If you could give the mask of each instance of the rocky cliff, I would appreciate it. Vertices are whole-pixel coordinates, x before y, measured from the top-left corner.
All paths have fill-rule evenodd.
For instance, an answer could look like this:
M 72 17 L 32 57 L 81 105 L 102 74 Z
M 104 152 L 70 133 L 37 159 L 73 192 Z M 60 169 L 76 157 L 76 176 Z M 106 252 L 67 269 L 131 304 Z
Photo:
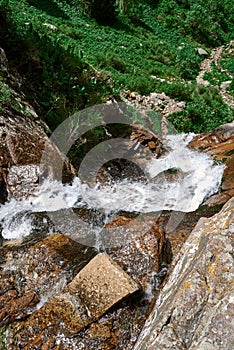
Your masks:
M 152 312 L 145 325 L 134 350 L 145 349 L 192 349 L 196 350 L 223 349 L 231 350 L 234 345 L 233 326 L 234 306 L 233 291 L 234 293 L 233 282 L 234 275 L 233 258 L 234 206 L 234 202 L 232 198 L 219 213 L 208 219 L 202 218 L 190 235 L 172 264 L 170 277 L 162 289 Z
M 24 80 L 9 68 L 7 58 L 3 49 L 0 48 L 0 72 L 1 80 L 0 85 L 1 89 L 0 122 L 0 133 L 1 137 L 0 148 L 0 200 L 2 204 L 8 198 L 14 197 L 18 198 L 32 193 L 39 180 L 39 177 L 43 169 L 40 169 L 40 163 L 44 149 L 50 145 L 54 152 L 54 156 L 62 159 L 62 156 L 56 147 L 51 142 L 48 135 L 49 131 L 48 127 L 41 121 L 34 108 L 27 100 L 26 92 L 24 88 L 25 84 Z M 74 169 L 64 158 L 64 176 L 71 179 L 74 174 Z

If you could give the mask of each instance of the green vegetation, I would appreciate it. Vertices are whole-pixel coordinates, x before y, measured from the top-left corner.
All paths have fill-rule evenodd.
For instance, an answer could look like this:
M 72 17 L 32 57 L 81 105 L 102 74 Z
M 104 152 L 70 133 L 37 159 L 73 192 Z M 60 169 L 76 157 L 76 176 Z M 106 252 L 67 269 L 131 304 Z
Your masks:
M 206 72 L 204 76 L 204 79 L 209 81 L 212 85 L 216 85 L 216 86 L 220 87 L 222 82 L 226 81 L 230 79 L 226 72 L 222 71 L 213 63 L 212 64 L 212 68 L 211 72 Z
M 207 88 L 196 85 L 196 78 L 204 56 L 198 54 L 197 48 L 201 47 L 209 52 L 213 47 L 229 41 L 234 33 L 234 3 L 226 0 L 219 2 L 212 0 L 180 0 L 174 1 L 164 0 L 158 1 L 146 0 L 106 0 L 101 2 L 96 0 L 50 0 L 0 0 L 0 18 L 1 22 L 0 37 L 11 64 L 28 82 L 28 98 L 33 102 L 35 95 L 41 109 L 37 111 L 53 130 L 58 125 L 74 111 L 103 102 L 112 97 L 119 99 L 122 92 L 128 90 L 146 94 L 153 92 L 164 92 L 173 98 L 186 101 L 186 107 L 182 112 L 171 115 L 170 119 L 178 130 L 199 132 L 209 130 L 225 122 L 231 121 L 234 116 L 233 110 L 224 104 L 217 88 Z M 233 59 L 223 57 L 222 65 L 231 72 L 233 71 Z M 219 76 L 218 82 L 224 81 L 227 76 Z M 233 82 L 228 89 L 233 91 Z M 215 79 L 211 75 L 210 80 Z
M 222 82 L 230 81 L 231 83 L 227 87 L 227 91 L 230 95 L 234 97 L 234 78 L 231 78 L 230 75 L 234 76 L 234 62 L 233 53 L 225 53 L 224 51 L 223 58 L 220 62 L 219 61 L 220 67 L 218 67 L 214 64 L 212 64 L 211 71 L 212 72 L 208 72 L 204 75 L 204 79 L 208 80 L 212 85 L 217 85 L 215 86 L 221 87 Z
M 6 331 L 5 327 L 1 327 L 0 330 L 0 348 L 1 350 L 5 350 L 6 349 L 5 338 L 5 331 Z
M 4 108 L 6 106 L 10 106 L 11 110 L 13 110 L 20 114 L 27 115 L 25 116 L 32 117 L 31 114 L 30 109 L 29 109 L 27 104 L 23 101 L 22 100 L 22 96 L 11 88 L 10 85 L 9 85 L 1 80 L 2 77 L 0 77 L 0 108 Z
M 8 84 L 3 83 L 0 79 L 0 107 L 2 107 L 2 104 L 5 102 L 11 102 L 12 100 L 12 93 L 11 89 L 6 85 Z
M 232 35 L 234 30 L 234 3 L 227 0 L 223 0 L 222 2 L 214 0 L 177 0 L 175 1 L 161 0 L 158 14 L 167 27 L 185 35 L 188 35 L 199 42 L 207 46 L 216 46 L 220 45 Z

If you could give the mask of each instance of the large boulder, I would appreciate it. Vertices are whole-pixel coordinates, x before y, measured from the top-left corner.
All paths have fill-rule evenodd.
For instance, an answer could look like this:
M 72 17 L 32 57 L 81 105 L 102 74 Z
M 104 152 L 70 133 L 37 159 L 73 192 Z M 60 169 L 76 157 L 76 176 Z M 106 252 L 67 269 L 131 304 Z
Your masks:
M 144 350 L 167 349 L 214 350 L 232 349 L 234 345 L 233 325 L 234 307 L 233 292 L 234 294 L 233 280 L 234 276 L 233 257 L 234 205 L 233 197 L 219 213 L 210 218 L 201 218 L 173 263 L 171 275 L 163 288 L 136 344 L 134 350 Z

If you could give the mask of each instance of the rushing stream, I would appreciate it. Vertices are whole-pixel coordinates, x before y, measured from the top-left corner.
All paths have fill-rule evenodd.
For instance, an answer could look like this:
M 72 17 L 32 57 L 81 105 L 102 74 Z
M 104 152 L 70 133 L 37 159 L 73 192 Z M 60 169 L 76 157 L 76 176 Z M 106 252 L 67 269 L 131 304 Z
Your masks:
M 73 208 L 81 208 L 94 209 L 103 213 L 105 217 L 105 222 L 121 211 L 144 213 L 150 213 L 165 210 L 185 212 L 195 211 L 204 200 L 206 198 L 216 192 L 221 182 L 224 166 L 219 164 L 215 164 L 213 159 L 208 155 L 200 153 L 188 148 L 187 145 L 194 135 L 177 135 L 166 136 L 164 142 L 166 141 L 170 151 L 165 155 L 158 159 L 153 158 L 148 162 L 147 169 L 147 181 L 143 182 L 124 180 L 112 183 L 108 185 L 102 186 L 98 183 L 93 187 L 81 182 L 78 177 L 74 179 L 73 183 L 64 185 L 56 181 L 52 182 L 47 179 L 38 188 L 37 192 L 26 199 L 19 200 L 13 199 L 0 207 L 0 220 L 2 228 L 2 236 L 6 239 L 13 239 L 22 237 L 30 234 L 33 228 L 32 218 L 29 213 L 48 212 L 52 212 L 59 213 L 59 210 L 65 210 Z M 92 227 L 96 226 L 92 223 Z

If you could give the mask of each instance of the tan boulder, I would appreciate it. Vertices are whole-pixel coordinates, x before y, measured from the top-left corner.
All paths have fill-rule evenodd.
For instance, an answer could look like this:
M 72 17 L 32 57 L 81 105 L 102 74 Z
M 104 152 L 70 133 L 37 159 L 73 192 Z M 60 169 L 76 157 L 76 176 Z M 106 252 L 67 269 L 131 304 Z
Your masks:
M 49 330 L 51 337 L 61 333 L 70 336 L 74 335 L 99 318 L 104 314 L 113 306 L 121 300 L 139 290 L 139 285 L 135 282 L 106 254 L 100 253 L 93 258 L 60 293 L 54 296 L 49 300 L 38 310 L 37 310 L 24 322 L 12 324 L 10 327 L 10 333 L 12 336 L 12 342 L 10 339 L 8 345 L 17 344 L 17 346 L 26 346 L 30 349 L 37 339 L 43 338 L 43 333 L 45 329 Z

